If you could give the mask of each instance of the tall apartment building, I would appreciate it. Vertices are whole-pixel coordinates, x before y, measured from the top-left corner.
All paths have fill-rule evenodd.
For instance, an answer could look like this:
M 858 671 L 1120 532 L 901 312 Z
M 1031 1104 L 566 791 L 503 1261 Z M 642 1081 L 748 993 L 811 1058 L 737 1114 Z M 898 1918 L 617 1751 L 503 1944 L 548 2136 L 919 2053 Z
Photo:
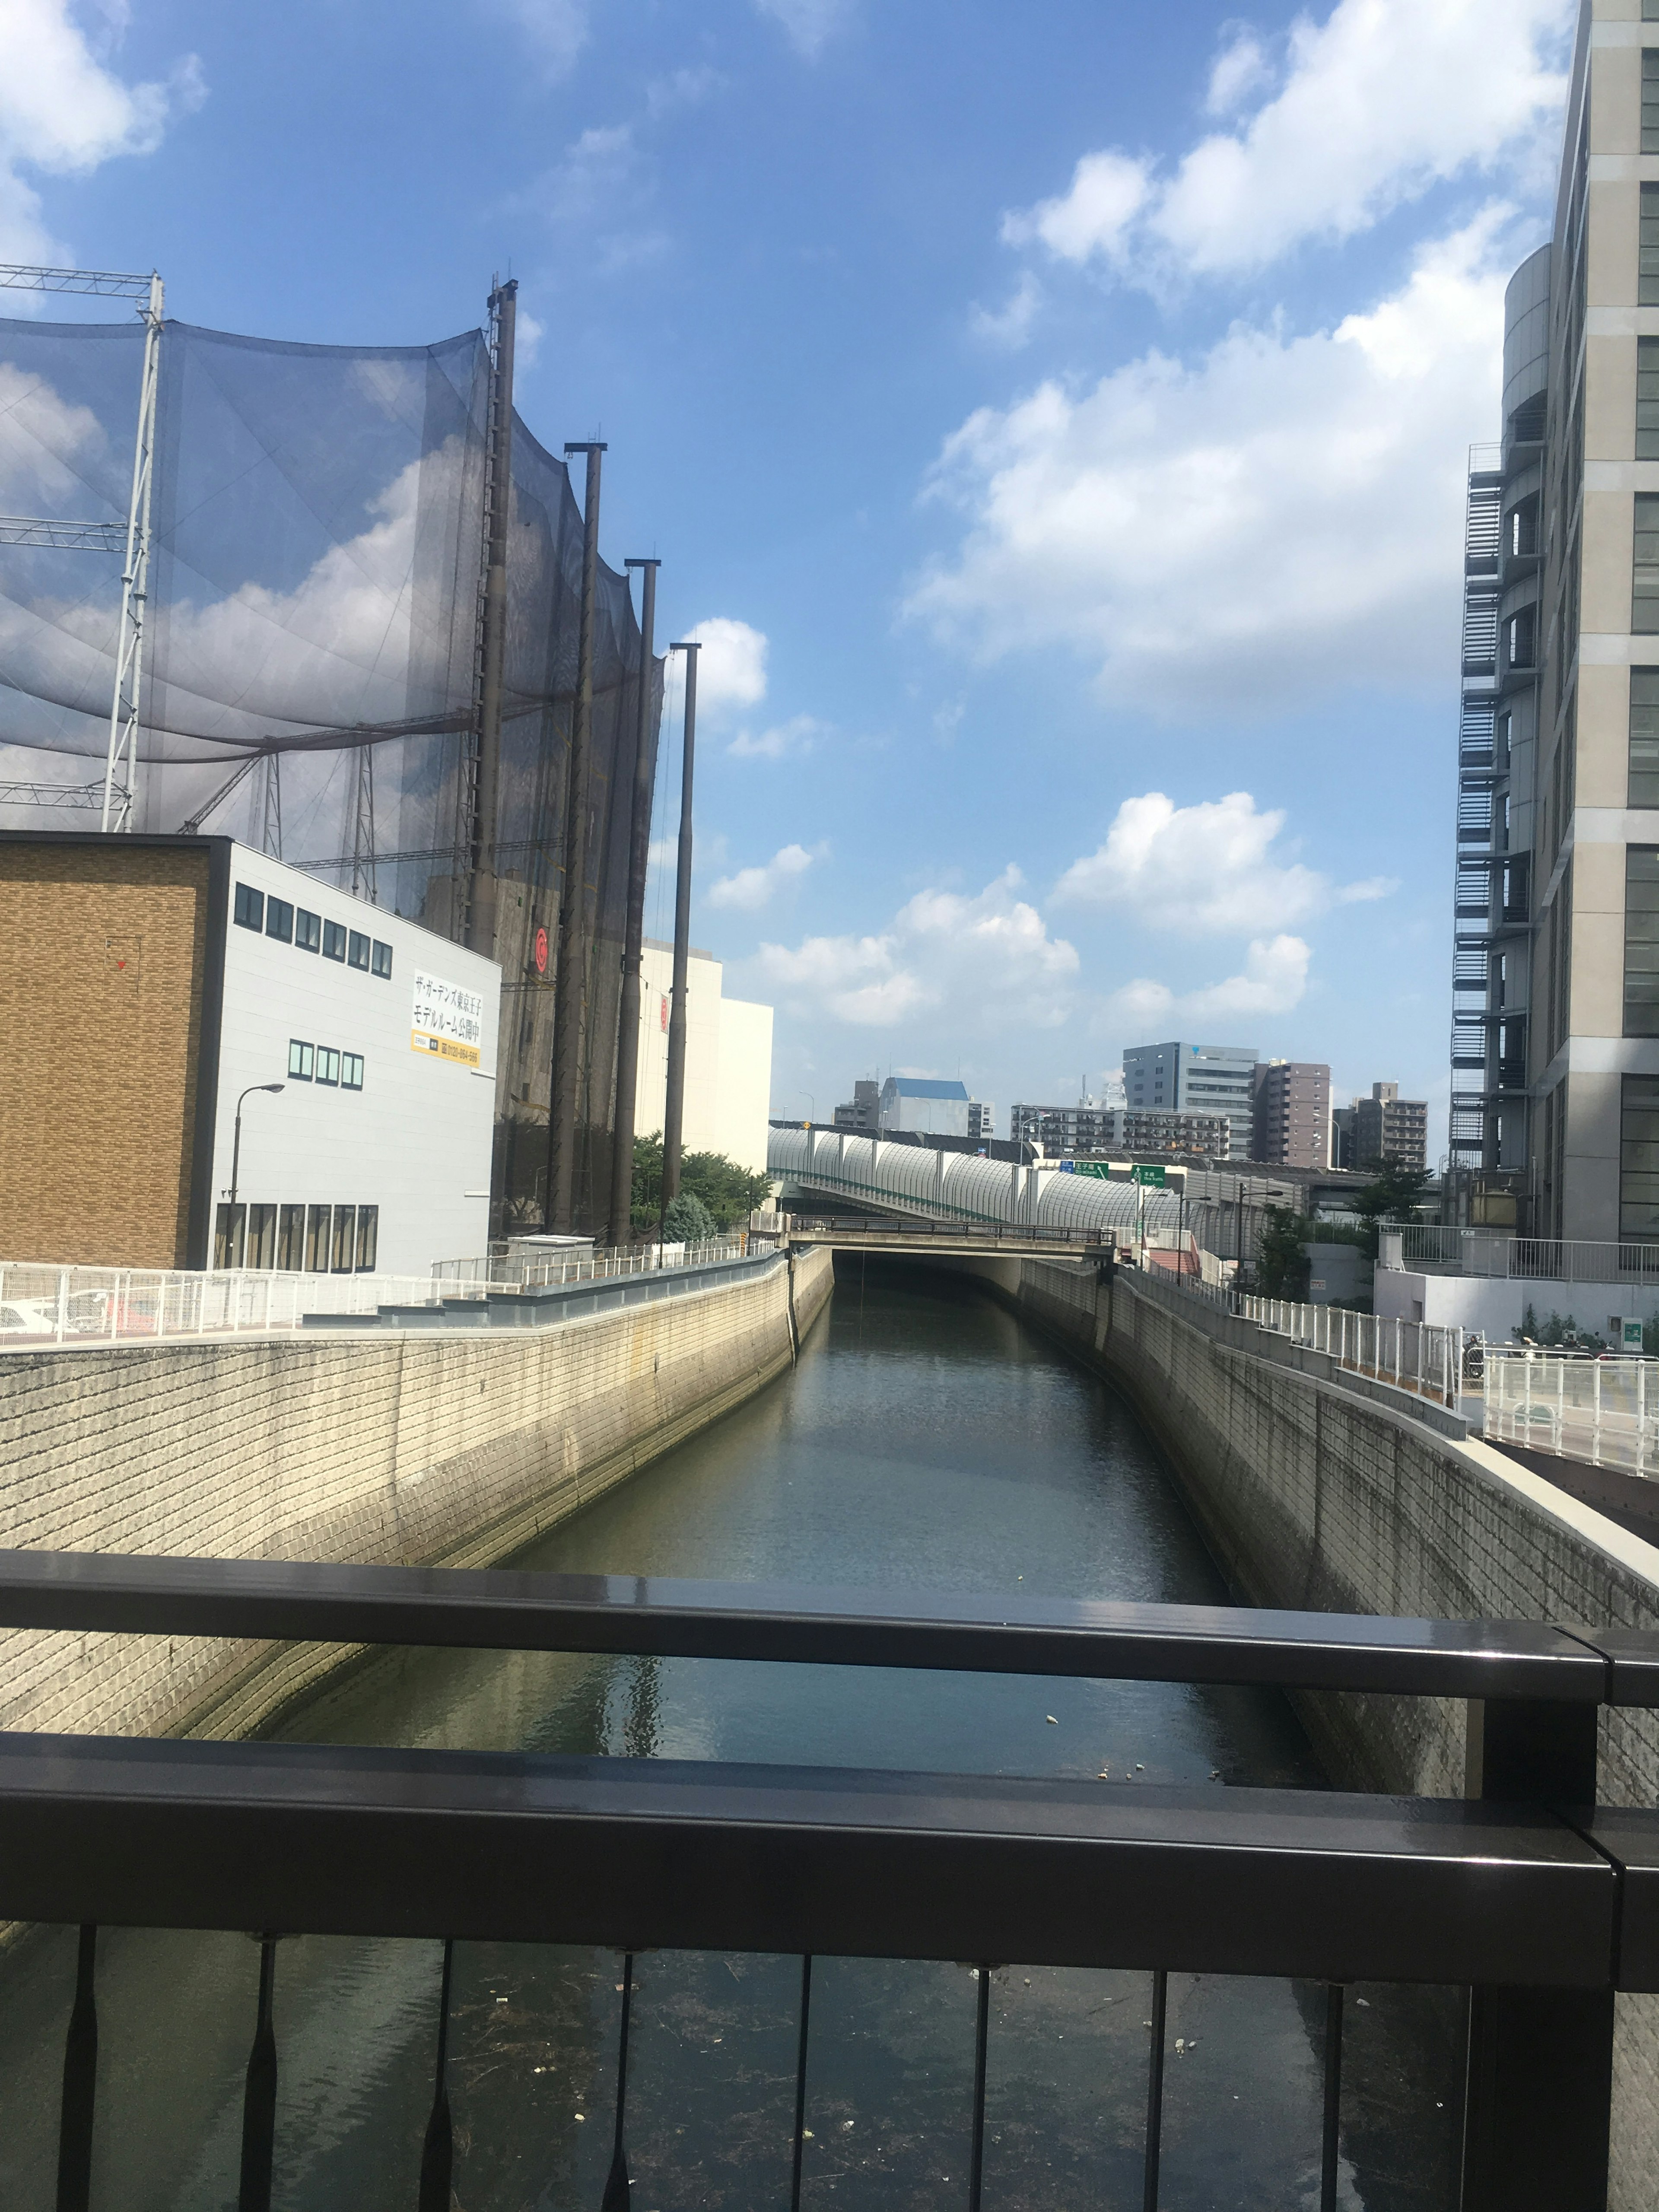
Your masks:
M 1249 1156 L 1253 1137 L 1255 1072 L 1260 1056 L 1255 1048 L 1174 1042 L 1125 1049 L 1123 1072 L 1128 1110 L 1163 1110 L 1224 1115 L 1229 1120 L 1231 1153 L 1238 1158 Z
M 1254 1079 L 1254 1127 L 1250 1158 L 1261 1163 L 1318 1168 L 1328 1167 L 1328 1139 L 1331 1123 L 1329 1066 L 1276 1060 L 1256 1066 Z
M 1427 1102 L 1400 1099 L 1396 1083 L 1375 1082 L 1370 1098 L 1357 1099 L 1352 1110 L 1352 1164 L 1362 1171 L 1379 1159 L 1404 1168 L 1425 1170 L 1427 1165 Z
M 1553 239 L 1517 270 L 1507 293 L 1501 445 L 1471 454 L 1465 586 L 1450 1149 L 1478 1205 L 1494 1191 L 1512 1193 L 1522 1227 L 1540 1236 L 1659 1240 L 1659 25 L 1651 0 L 1583 0 L 1576 41 Z
M 877 1133 L 880 1121 L 880 1087 L 873 1079 L 856 1079 L 854 1087 L 854 1098 L 849 1102 L 837 1104 L 834 1111 L 834 1126 L 838 1129 Z

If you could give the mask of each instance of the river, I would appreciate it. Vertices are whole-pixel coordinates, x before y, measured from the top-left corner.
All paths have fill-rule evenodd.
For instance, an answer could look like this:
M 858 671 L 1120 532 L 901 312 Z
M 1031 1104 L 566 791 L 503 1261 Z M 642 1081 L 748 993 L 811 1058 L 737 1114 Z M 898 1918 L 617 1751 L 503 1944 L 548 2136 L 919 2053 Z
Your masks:
M 539 1569 L 1207 1602 L 1228 1596 L 1156 1449 L 1118 1395 L 967 1285 L 910 1267 L 848 1264 L 794 1372 L 562 1528 L 515 1563 Z M 1319 1767 L 1288 1705 L 1268 1692 L 718 1662 L 398 1650 L 350 1670 L 283 1720 L 286 1738 L 1092 1777 L 1111 1789 L 1155 1782 L 1321 1785 Z M 456 1950 L 450 2075 L 463 2212 L 597 2212 L 610 2152 L 621 1960 L 587 1950 L 462 1944 Z M 628 2136 L 638 2212 L 777 2212 L 787 2202 L 799 1961 L 660 1953 L 636 1962 Z M 101 1938 L 96 2212 L 216 2212 L 236 2199 L 241 2082 L 252 2025 L 258 1952 L 245 1936 L 112 1930 Z M 276 2015 L 281 2075 L 275 2203 L 285 2212 L 409 2212 L 429 2100 L 439 1946 L 296 1937 L 278 1947 Z M 956 2209 L 964 2203 L 975 1984 L 963 1966 L 823 1960 L 814 1968 L 805 2205 Z M 995 1970 L 989 2044 L 986 2208 L 1140 2211 L 1148 1977 L 1012 1966 Z M 1163 2212 L 1277 2212 L 1317 2203 L 1322 1991 L 1285 1982 L 1178 1975 L 1170 1978 Z M 1341 2203 L 1374 2212 L 1435 2212 L 1455 2203 L 1461 2004 L 1455 1992 L 1373 1988 L 1348 1995 Z M 8 2212 L 49 2212 L 73 1935 L 52 1929 L 27 1937 L 0 1966 L 0 2174 Z

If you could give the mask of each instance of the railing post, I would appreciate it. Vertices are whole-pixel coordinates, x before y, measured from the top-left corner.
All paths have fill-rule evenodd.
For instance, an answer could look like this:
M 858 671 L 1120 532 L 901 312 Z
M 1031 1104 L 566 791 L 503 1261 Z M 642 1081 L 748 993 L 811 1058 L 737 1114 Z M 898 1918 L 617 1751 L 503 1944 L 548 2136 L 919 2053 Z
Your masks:
M 1607 2212 L 1614 2001 L 1612 1990 L 1478 1986 L 1471 1990 L 1461 2212 Z M 1501 1802 L 1588 1807 L 1595 1802 L 1598 1705 L 1556 1701 L 1488 1700 L 1470 1703 L 1468 1796 Z

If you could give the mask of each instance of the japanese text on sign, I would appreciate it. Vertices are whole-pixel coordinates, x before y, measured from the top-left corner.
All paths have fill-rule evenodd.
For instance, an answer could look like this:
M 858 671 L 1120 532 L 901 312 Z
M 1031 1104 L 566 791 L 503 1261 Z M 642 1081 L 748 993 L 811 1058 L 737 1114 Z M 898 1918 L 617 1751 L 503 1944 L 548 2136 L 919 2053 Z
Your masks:
M 470 1067 L 481 1064 L 484 1003 L 482 994 L 417 971 L 413 981 L 411 1049 Z

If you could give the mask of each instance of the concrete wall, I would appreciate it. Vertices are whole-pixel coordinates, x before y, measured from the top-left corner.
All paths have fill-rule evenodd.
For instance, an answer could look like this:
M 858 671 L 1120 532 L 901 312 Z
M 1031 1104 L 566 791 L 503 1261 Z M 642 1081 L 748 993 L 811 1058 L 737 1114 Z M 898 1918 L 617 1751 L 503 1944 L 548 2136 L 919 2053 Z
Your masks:
M 759 1266 L 747 1280 L 548 1329 L 355 1334 L 0 1356 L 0 1547 L 476 1567 L 504 1559 L 751 1394 L 792 1363 L 792 1328 L 805 1331 L 832 1288 L 831 1255 L 816 1251 Z M 243 1734 L 343 1656 L 337 1648 L 0 1632 L 0 1729 L 99 1733 Z
M 1190 1507 L 1238 1596 L 1261 1605 L 1450 1619 L 1502 1617 L 1659 1628 L 1659 1551 L 1484 1444 L 1413 1417 L 1401 1392 L 1357 1392 L 1294 1364 L 1254 1356 L 1233 1340 L 1240 1325 L 1182 1291 L 1121 1272 L 1109 1289 L 1089 1266 L 1028 1262 L 962 1262 L 1032 1321 L 1121 1384 L 1169 1455 Z M 1308 1701 L 1304 1715 L 1334 1775 L 1351 1786 L 1444 1796 L 1463 1794 L 1467 1708 L 1459 1701 L 1337 1696 Z M 1613 2212 L 1650 2212 L 1659 2198 L 1659 1999 L 1620 1997 L 1616 2056 Z M 1659 1800 L 1659 1715 L 1604 1712 L 1599 1794 L 1605 1803 L 1651 1806 Z
M 1532 1279 L 1442 1275 L 1378 1267 L 1372 1287 L 1374 1311 L 1380 1316 L 1462 1328 L 1498 1343 L 1509 1343 L 1530 1306 L 1539 1326 L 1547 1325 L 1552 1314 L 1606 1336 L 1613 1316 L 1650 1319 L 1659 1316 L 1659 1302 L 1652 1291 L 1627 1280 L 1602 1283 L 1573 1283 L 1549 1278 Z

